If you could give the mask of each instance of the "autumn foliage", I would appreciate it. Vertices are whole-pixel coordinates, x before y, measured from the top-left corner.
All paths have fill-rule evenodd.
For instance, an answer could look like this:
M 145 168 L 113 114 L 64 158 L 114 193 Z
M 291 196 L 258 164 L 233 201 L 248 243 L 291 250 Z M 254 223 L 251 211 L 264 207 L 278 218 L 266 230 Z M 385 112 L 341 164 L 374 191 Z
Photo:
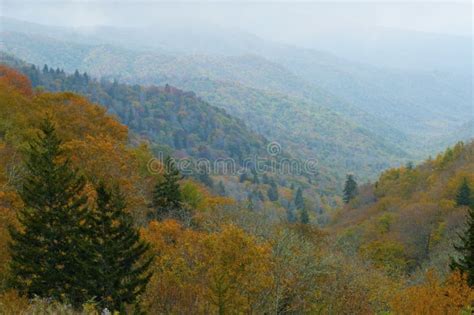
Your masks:
M 445 282 L 441 281 L 434 270 L 429 270 L 426 274 L 426 278 L 424 283 L 410 287 L 396 294 L 393 298 L 391 303 L 393 311 L 397 314 L 422 315 L 463 314 L 470 314 L 473 310 L 474 294 L 474 290 L 467 285 L 466 277 L 457 272 L 451 273 Z
M 473 144 L 459 144 L 436 157 L 416 167 L 402 167 L 385 171 L 374 185 L 358 185 L 358 192 L 345 207 L 333 212 L 332 223 L 324 230 L 312 224 L 314 217 L 309 222 L 288 222 L 285 214 L 273 209 L 275 203 L 264 198 L 262 210 L 256 210 L 237 200 L 216 194 L 192 178 L 177 179 L 181 206 L 189 211 L 189 220 L 162 219 L 154 220 L 152 204 L 154 187 L 163 179 L 163 173 L 151 174 L 146 165 L 153 156 L 149 142 L 130 132 L 102 107 L 77 94 L 33 92 L 26 77 L 5 66 L 0 66 L 0 313 L 41 313 L 44 309 L 76 313 L 67 305 L 40 299 L 27 300 L 15 290 L 8 289 L 10 253 L 6 250 L 10 240 L 8 226 L 18 226 L 17 213 L 23 206 L 18 190 L 25 152 L 30 140 L 37 135 L 40 121 L 47 116 L 53 122 L 62 141 L 63 160 L 69 159 L 71 164 L 86 180 L 84 191 L 90 205 L 97 197 L 94 187 L 103 180 L 120 186 L 126 203 L 126 212 L 133 217 L 133 226 L 140 228 L 140 238 L 149 243 L 154 260 L 150 267 L 151 280 L 140 298 L 140 310 L 150 314 L 456 314 L 472 312 L 473 290 L 466 283 L 465 275 L 449 272 L 448 263 L 457 231 L 461 230 L 466 209 L 456 205 L 457 189 L 465 181 L 473 187 Z M 280 187 L 269 193 L 292 201 L 294 190 Z M 84 305 L 82 314 L 95 314 L 96 306 Z M 297 203 L 299 208 L 304 208 L 306 199 L 300 196 Z M 422 271 L 432 267 L 428 273 Z

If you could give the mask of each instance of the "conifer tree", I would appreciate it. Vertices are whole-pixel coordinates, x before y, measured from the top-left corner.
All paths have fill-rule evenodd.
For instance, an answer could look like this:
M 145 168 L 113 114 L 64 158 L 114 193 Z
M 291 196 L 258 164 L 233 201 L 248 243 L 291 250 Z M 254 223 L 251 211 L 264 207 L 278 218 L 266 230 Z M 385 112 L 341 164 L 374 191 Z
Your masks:
M 260 183 L 259 180 L 257 172 L 255 169 L 252 169 L 251 172 L 253 176 L 252 180 L 253 184 L 258 184 Z
M 460 270 L 463 273 L 467 274 L 469 286 L 474 287 L 474 207 L 470 207 L 468 211 L 467 228 L 463 235 L 459 235 L 460 241 L 460 245 L 454 245 L 455 248 L 459 255 L 459 259 L 452 259 L 450 265 L 453 270 L 456 269 Z
M 294 199 L 294 202 L 297 209 L 303 209 L 304 207 L 304 200 L 301 187 L 299 187 L 296 192 Z
M 84 266 L 80 261 L 81 249 L 87 247 L 84 226 L 81 222 L 87 222 L 90 212 L 86 206 L 86 198 L 82 193 L 85 182 L 84 178 L 78 175 L 76 171 L 71 168 L 68 160 L 60 160 L 62 152 L 61 147 L 61 141 L 56 134 L 54 126 L 48 118 L 41 123 L 41 133 L 37 139 L 32 141 L 26 153 L 25 172 L 19 192 L 24 204 L 23 208 L 19 210 L 18 218 L 21 225 L 20 229 L 10 228 L 12 241 L 10 245 L 12 278 L 11 285 L 22 293 L 30 297 L 36 296 L 53 299 L 79 306 L 89 298 L 83 284 L 83 280 L 85 273 Z
M 300 222 L 303 224 L 308 224 L 309 222 L 309 215 L 305 207 L 303 207 L 302 209 L 301 207 L 300 214 Z
M 346 204 L 350 202 L 357 194 L 357 184 L 352 174 L 348 174 L 346 178 L 345 186 L 343 191 L 344 193 L 343 199 Z
M 296 222 L 296 217 L 294 211 L 295 210 L 291 207 L 290 207 L 286 210 L 287 220 L 290 223 L 292 223 Z
M 255 206 L 253 201 L 252 194 L 248 194 L 247 199 L 247 209 L 251 211 L 254 211 L 255 210 Z
M 270 201 L 277 201 L 279 198 L 277 186 L 273 179 L 271 180 L 269 189 L 267 190 L 267 194 Z
M 171 157 L 167 157 L 164 162 L 165 170 L 162 180 L 156 184 L 153 194 L 153 206 L 156 212 L 157 218 L 161 219 L 180 211 L 182 207 L 182 197 L 179 182 L 182 178 L 178 170 L 175 165 L 174 161 Z
M 91 250 L 95 263 L 89 266 L 87 291 L 95 300 L 102 309 L 106 308 L 110 311 L 122 311 L 125 304 L 134 304 L 137 298 L 144 290 L 151 276 L 147 271 L 151 261 L 151 257 L 144 257 L 149 248 L 149 244 L 141 240 L 138 231 L 133 225 L 132 217 L 125 210 L 126 204 L 123 196 L 117 187 L 110 193 L 102 182 L 96 189 L 97 196 L 96 209 L 92 212 L 91 241 Z
M 469 186 L 468 182 L 466 178 L 464 178 L 462 183 L 460 186 L 456 195 L 456 204 L 459 206 L 471 206 L 472 204 L 471 190 Z

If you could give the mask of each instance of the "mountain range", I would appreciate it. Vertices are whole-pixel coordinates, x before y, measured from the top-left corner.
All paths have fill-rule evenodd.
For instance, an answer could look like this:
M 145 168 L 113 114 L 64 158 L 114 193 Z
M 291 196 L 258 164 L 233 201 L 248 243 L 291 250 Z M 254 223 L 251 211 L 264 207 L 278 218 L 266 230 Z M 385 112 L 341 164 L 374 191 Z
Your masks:
M 46 64 L 72 72 L 78 69 L 98 78 L 106 78 L 126 83 L 146 85 L 170 85 L 194 92 L 209 104 L 225 109 L 230 115 L 242 120 L 252 131 L 272 140 L 278 139 L 283 149 L 300 158 L 317 158 L 322 169 L 340 178 L 346 173 L 354 172 L 364 180 L 371 179 L 383 169 L 412 160 L 416 161 L 450 143 L 472 137 L 474 133 L 468 112 L 472 112 L 472 83 L 470 71 L 459 71 L 418 69 L 410 71 L 398 68 L 387 68 L 341 58 L 330 53 L 270 42 L 242 32 L 231 33 L 233 41 L 223 37 L 223 32 L 202 26 L 189 34 L 174 29 L 155 33 L 151 43 L 143 29 L 116 29 L 108 26 L 92 29 L 71 29 L 38 25 L 4 18 L 2 22 L 2 41 L 0 49 L 36 65 Z M 127 42 L 127 37 L 135 40 Z M 215 45 L 221 40 L 223 45 Z

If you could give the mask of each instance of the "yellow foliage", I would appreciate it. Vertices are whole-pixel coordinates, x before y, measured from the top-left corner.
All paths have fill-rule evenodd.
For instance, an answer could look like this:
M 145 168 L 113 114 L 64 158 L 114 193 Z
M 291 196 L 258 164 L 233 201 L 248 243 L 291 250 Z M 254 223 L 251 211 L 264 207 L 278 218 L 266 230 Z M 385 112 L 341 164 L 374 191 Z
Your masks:
M 361 256 L 372 263 L 374 267 L 384 269 L 388 274 L 393 276 L 403 274 L 407 266 L 407 260 L 404 253 L 404 246 L 400 243 L 394 241 L 386 240 L 377 240 L 363 245 L 360 249 Z
M 470 187 L 474 187 L 474 173 L 471 168 L 471 170 L 467 171 L 461 170 L 456 173 L 448 182 L 446 185 L 445 193 L 444 194 L 447 199 L 455 200 L 456 194 L 460 186 L 464 179 L 465 178 L 466 178 Z
M 0 314 L 10 315 L 17 314 L 25 314 L 25 313 L 29 307 L 29 300 L 25 297 L 21 297 L 18 292 L 13 290 L 8 290 L 10 291 L 5 291 L 0 294 Z
M 144 303 L 151 313 L 197 313 L 201 314 L 232 311 L 246 313 L 252 311 L 259 304 L 259 295 L 271 286 L 270 267 L 271 269 L 270 248 L 267 244 L 259 244 L 256 239 L 235 226 L 224 226 L 221 231 L 210 234 L 183 228 L 177 221 L 167 220 L 163 222 L 151 222 L 147 228 L 143 230 L 143 235 L 152 245 L 157 256 L 155 262 L 154 273 L 144 298 Z

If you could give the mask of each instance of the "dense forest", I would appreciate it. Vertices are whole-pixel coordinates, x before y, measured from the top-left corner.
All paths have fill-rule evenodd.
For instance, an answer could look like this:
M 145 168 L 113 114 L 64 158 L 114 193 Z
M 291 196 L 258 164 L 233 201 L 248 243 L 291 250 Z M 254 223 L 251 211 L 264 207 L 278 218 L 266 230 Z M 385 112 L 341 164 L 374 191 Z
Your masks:
M 159 172 L 151 172 L 147 166 L 154 152 L 147 142 L 130 136 L 129 128 L 107 112 L 106 107 L 120 106 L 105 94 L 102 100 L 112 100 L 101 106 L 92 103 L 83 96 L 69 92 L 47 92 L 43 89 L 33 89 L 28 77 L 4 65 L 0 70 L 0 216 L 0 312 L 8 314 L 55 313 L 99 314 L 104 308 L 121 313 L 179 314 L 227 314 L 232 313 L 315 314 L 455 314 L 472 312 L 473 291 L 472 284 L 474 205 L 473 193 L 474 143 L 460 143 L 424 163 L 386 170 L 374 184 L 358 185 L 355 176 L 347 175 L 342 205 L 331 211 L 327 228 L 318 227 L 308 209 L 308 194 L 303 194 L 301 187 L 279 187 L 271 179 L 256 175 L 241 179 L 250 186 L 261 180 L 268 189 L 264 207 L 257 209 L 228 197 L 222 196 L 190 178 L 182 176 L 171 159 L 165 159 Z M 166 99 L 199 102 L 194 96 L 170 88 L 156 88 L 156 96 L 166 108 Z M 71 89 L 78 87 L 68 80 L 88 80 L 82 73 L 69 76 L 44 68 L 51 78 L 64 76 L 64 80 L 45 80 L 43 84 L 71 84 Z M 115 83 L 101 83 L 91 80 L 98 92 L 116 86 L 140 99 L 138 90 Z M 276 215 L 280 208 L 268 206 L 277 203 L 282 194 L 292 201 L 295 211 Z M 178 149 L 163 134 L 163 144 Z M 169 125 L 180 127 L 179 118 Z
M 341 99 L 302 79 L 283 67 L 258 56 L 253 55 L 233 57 L 190 55 L 171 55 L 108 45 L 89 45 L 59 40 L 43 36 L 7 32 L 4 36 L 2 50 L 41 67 L 45 64 L 73 73 L 77 69 L 94 77 L 103 77 L 133 84 L 144 84 L 170 85 L 195 92 L 210 104 L 223 108 L 230 114 L 245 121 L 253 131 L 261 134 L 271 141 L 279 141 L 284 149 L 300 158 L 317 158 L 324 173 L 336 179 L 323 185 L 332 186 L 343 179 L 346 173 L 357 169 L 360 177 L 365 179 L 374 178 L 375 174 L 388 167 L 415 158 L 413 146 L 401 146 L 410 142 L 404 133 L 391 127 L 381 120 Z
M 466 216 L 466 209 L 458 206 L 463 203 L 457 200 L 460 188 L 465 182 L 470 188 L 474 180 L 473 167 L 474 142 L 465 144 L 461 142 L 416 167 L 410 163 L 403 167 L 385 171 L 374 184 L 364 185 L 358 188 L 358 195 L 352 198 L 346 208 L 339 210 L 335 215 L 332 227 L 340 236 L 340 240 L 348 252 L 360 252 L 380 267 L 394 273 L 409 274 L 419 272 L 428 268 L 433 268 L 441 273 L 446 272 L 450 257 L 456 254 L 453 246 L 458 240 L 459 231 L 463 228 Z
M 257 154 L 263 155 L 268 141 L 264 138 L 248 130 L 244 122 L 228 115 L 222 109 L 212 106 L 201 100 L 192 92 L 185 92 L 170 86 L 158 87 L 154 86 L 146 87 L 135 85 L 120 84 L 116 81 L 97 80 L 77 71 L 70 75 L 58 68 L 50 68 L 46 65 L 41 69 L 33 65 L 29 66 L 8 55 L 2 55 L 2 61 L 15 67 L 30 78 L 33 87 L 53 92 L 66 91 L 72 91 L 87 97 L 90 101 L 100 104 L 106 108 L 109 113 L 117 116 L 121 122 L 125 124 L 139 136 L 161 145 L 156 151 L 160 150 L 169 155 L 172 151 L 179 156 L 190 156 L 196 158 L 205 158 L 213 160 L 219 158 L 232 158 L 241 163 L 244 159 Z
M 107 112 L 114 115 L 131 129 L 130 137 L 132 142 L 146 141 L 155 156 L 173 155 L 177 159 L 187 159 L 192 163 L 190 175 L 218 193 L 228 195 L 242 201 L 251 203 L 251 207 L 262 208 L 265 202 L 269 200 L 268 191 L 272 189 L 281 191 L 275 199 L 278 212 L 294 211 L 292 191 L 296 186 L 301 187 L 308 200 L 308 208 L 318 222 L 323 223 L 327 221 L 327 216 L 323 213 L 329 206 L 340 202 L 338 183 L 334 174 L 318 165 L 317 173 L 307 173 L 303 169 L 292 172 L 272 172 L 268 174 L 255 174 L 255 156 L 269 166 L 274 165 L 278 170 L 288 165 L 283 161 L 296 161 L 303 166 L 302 161 L 291 156 L 294 150 L 283 149 L 272 157 L 267 150 L 270 143 L 263 137 L 247 129 L 243 121 L 231 117 L 223 111 L 197 99 L 192 92 L 183 92 L 169 86 L 159 87 L 120 84 L 116 81 L 96 80 L 83 73 L 66 74 L 62 69 L 41 68 L 24 63 L 9 55 L 0 54 L 2 61 L 27 75 L 36 89 L 46 91 L 75 91 L 106 108 Z M 219 173 L 220 169 L 214 169 L 202 174 L 198 164 L 199 160 L 209 161 L 211 166 L 217 161 L 225 161 L 226 158 L 233 158 L 237 169 Z M 188 95 L 184 99 L 175 95 Z
M 461 17 L 452 25 L 467 25 L 462 5 L 450 6 L 379 4 L 253 4 L 244 8 L 239 4 L 112 4 L 89 2 L 34 3 L 20 0 L 5 5 L 0 21 L 0 314 L 68 314 L 75 315 L 160 314 L 323 314 L 437 315 L 474 314 L 474 135 L 472 111 L 472 29 L 467 37 L 445 24 L 451 14 Z M 392 13 L 394 23 L 403 21 L 403 30 L 384 26 Z M 428 20 L 436 29 L 421 33 Z

